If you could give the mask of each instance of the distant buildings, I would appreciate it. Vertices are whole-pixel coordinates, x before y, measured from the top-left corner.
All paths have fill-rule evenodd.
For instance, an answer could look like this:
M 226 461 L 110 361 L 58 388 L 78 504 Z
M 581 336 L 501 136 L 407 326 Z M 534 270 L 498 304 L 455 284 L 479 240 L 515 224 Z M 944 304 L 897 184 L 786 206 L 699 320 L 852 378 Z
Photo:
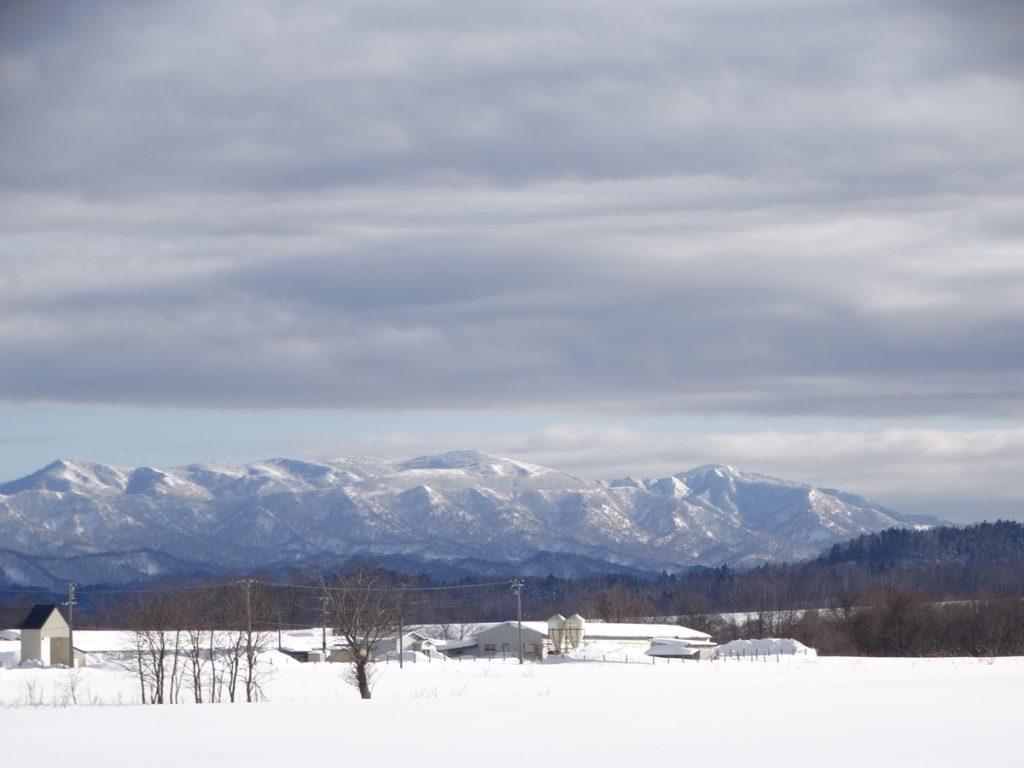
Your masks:
M 522 621 L 523 654 L 525 659 L 542 660 L 551 655 L 568 654 L 584 647 L 586 643 L 601 643 L 611 645 L 626 651 L 637 651 L 654 656 L 699 659 L 710 659 L 716 645 L 707 633 L 672 624 L 619 623 L 588 622 L 577 613 L 567 618 L 557 614 L 546 622 Z M 520 631 L 518 622 L 510 621 L 495 625 L 477 634 L 474 643 L 462 642 L 440 646 L 439 650 L 450 655 L 505 656 L 518 656 Z

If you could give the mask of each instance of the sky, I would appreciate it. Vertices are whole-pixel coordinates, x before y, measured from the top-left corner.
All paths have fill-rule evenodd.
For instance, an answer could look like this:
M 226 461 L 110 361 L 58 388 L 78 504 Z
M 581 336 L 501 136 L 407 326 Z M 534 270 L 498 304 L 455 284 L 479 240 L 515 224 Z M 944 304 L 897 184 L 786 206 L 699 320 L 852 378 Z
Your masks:
M 392 459 L 470 447 L 597 478 L 661 476 L 711 462 L 866 495 L 899 511 L 938 515 L 955 522 L 1024 517 L 1024 13 L 1018 0 L 777 0 L 491 2 L 405 1 L 6 2 L 0 3 L 0 481 L 22 476 L 60 457 L 163 468 L 201 461 L 374 455 Z

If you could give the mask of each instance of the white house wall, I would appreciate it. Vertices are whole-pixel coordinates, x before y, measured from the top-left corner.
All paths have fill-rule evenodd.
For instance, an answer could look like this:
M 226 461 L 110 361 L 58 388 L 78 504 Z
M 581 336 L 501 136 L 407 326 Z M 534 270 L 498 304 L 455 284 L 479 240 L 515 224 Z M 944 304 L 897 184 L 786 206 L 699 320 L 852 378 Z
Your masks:
M 49 664 L 49 643 L 46 644 L 46 659 L 43 658 L 43 653 L 41 637 L 41 630 L 35 629 L 27 629 L 21 631 L 21 661 L 37 660 L 47 665 Z

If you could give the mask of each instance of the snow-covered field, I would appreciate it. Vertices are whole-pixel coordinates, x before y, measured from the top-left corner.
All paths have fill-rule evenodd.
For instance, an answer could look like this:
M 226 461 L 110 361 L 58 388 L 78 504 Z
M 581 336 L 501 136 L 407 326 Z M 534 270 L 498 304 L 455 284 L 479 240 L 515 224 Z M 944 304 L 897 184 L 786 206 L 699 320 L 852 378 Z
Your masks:
M 38 758 L 42 746 L 78 768 L 132 766 L 161 767 L 300 764 L 457 766 L 468 763 L 510 767 L 527 762 L 545 766 L 578 760 L 583 766 L 908 766 L 1024 766 L 1020 726 L 1024 684 L 1024 659 L 878 659 L 816 658 L 813 654 L 712 662 L 650 661 L 643 663 L 572 661 L 519 665 L 513 661 L 438 661 L 382 665 L 372 701 L 362 701 L 341 678 L 345 665 L 301 664 L 275 651 L 266 656 L 274 671 L 264 687 L 268 701 L 257 704 L 138 706 L 138 685 L 131 675 L 109 664 L 80 670 L 76 693 L 79 705 L 67 705 L 69 669 L 9 669 L 17 644 L 0 640 L 0 706 L 4 763 L 12 765 Z M 82 633 L 81 644 L 109 644 L 109 639 Z

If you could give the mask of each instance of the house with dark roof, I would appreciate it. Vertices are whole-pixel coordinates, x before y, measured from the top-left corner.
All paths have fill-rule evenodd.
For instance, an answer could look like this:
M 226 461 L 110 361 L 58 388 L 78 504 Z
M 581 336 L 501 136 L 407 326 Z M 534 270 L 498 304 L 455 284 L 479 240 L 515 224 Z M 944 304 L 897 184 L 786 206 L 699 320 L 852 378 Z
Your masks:
M 58 605 L 36 605 L 31 610 L 19 627 L 21 635 L 21 663 L 34 660 L 46 666 L 59 665 L 72 666 L 71 628 Z M 84 654 L 76 651 L 74 660 L 84 666 Z

